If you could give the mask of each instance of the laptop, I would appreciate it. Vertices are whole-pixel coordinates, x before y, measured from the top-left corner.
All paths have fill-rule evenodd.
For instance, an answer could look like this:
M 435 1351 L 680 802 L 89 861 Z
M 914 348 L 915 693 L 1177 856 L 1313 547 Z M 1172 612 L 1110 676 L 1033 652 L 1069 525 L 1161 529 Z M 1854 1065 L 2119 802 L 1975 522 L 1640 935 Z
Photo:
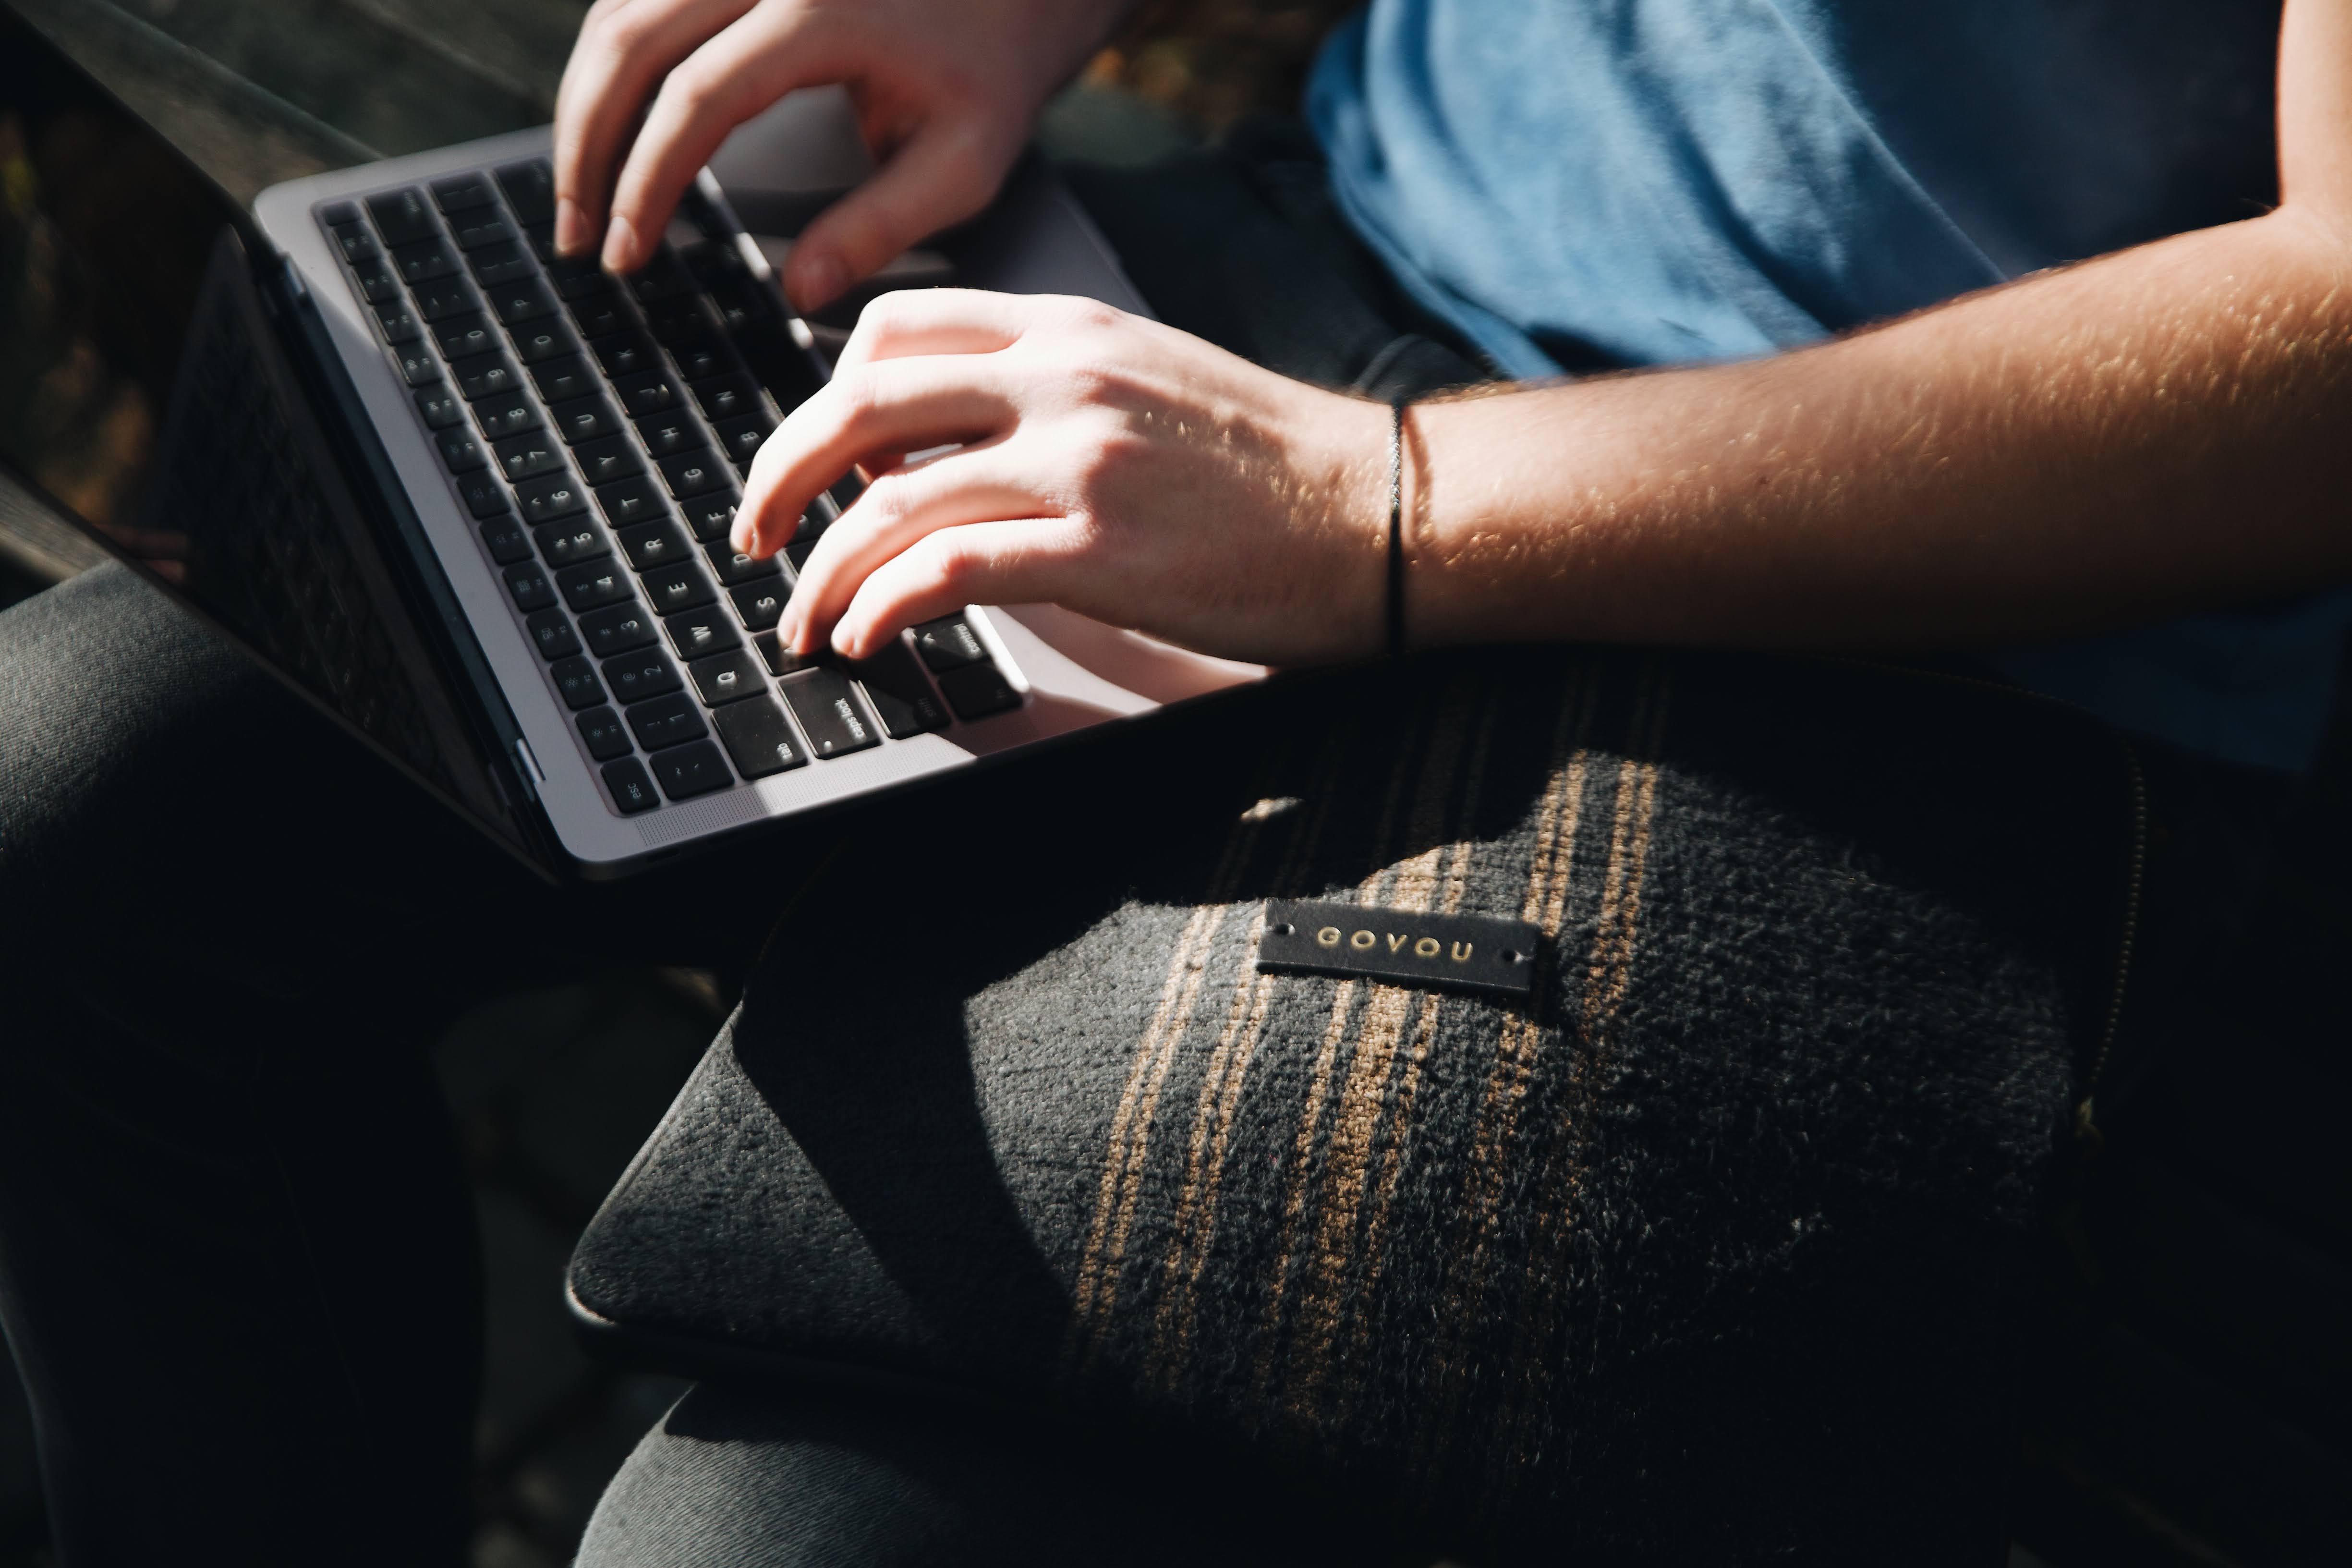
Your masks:
M 817 501 L 775 561 L 737 556 L 726 541 L 751 455 L 778 421 L 824 384 L 842 331 L 796 316 L 775 284 L 775 265 L 800 226 L 865 172 L 864 153 L 839 93 L 796 94 L 741 130 L 696 181 L 651 264 L 625 279 L 552 254 L 550 132 L 531 130 L 296 181 L 263 191 L 249 214 L 22 19 L 0 7 L 0 467 L 504 848 L 554 879 L 618 877 L 792 818 L 968 768 L 1265 677 L 1264 668 L 1201 657 L 1048 605 L 975 606 L 917 628 L 862 664 L 793 659 L 773 634 L 797 565 L 858 491 L 851 475 Z M 1093 297 L 1145 314 L 1107 243 L 1048 168 L 1031 159 L 988 213 L 894 268 L 906 280 Z

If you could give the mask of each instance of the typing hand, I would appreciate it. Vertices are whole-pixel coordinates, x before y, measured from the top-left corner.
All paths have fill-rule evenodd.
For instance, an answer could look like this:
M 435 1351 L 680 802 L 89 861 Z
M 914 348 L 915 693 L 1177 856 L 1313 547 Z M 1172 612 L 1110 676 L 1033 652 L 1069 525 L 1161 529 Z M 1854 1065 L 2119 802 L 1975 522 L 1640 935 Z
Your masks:
M 792 414 L 758 452 L 734 529 L 735 548 L 765 557 L 788 542 L 805 506 L 855 463 L 878 475 L 810 553 L 779 630 L 803 656 L 828 645 L 849 658 L 866 658 L 902 628 L 968 605 L 1048 602 L 1213 655 L 1286 666 L 1367 654 L 1380 646 L 1386 565 L 1388 413 L 1382 406 L 1281 377 L 1184 333 L 1087 300 L 934 289 L 886 294 L 866 308 L 830 384 Z M 950 443 L 960 449 L 908 465 L 898 456 Z
M 559 91 L 555 132 L 558 249 L 571 255 L 599 249 L 609 270 L 632 271 L 649 257 L 681 192 L 730 132 L 793 89 L 845 83 L 878 169 L 863 185 L 819 216 L 795 246 L 783 285 L 802 310 L 814 310 L 929 234 L 976 213 L 994 195 L 1046 97 L 1076 70 L 1135 0 L 597 0 L 583 26 Z

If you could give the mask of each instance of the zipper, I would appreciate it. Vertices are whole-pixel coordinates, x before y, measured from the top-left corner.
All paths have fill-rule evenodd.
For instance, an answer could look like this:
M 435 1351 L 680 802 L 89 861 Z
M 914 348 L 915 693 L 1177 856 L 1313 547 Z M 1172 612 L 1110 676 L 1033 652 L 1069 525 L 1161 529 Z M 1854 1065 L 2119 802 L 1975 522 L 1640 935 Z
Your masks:
M 2127 994 L 2142 910 L 2150 813 L 2145 772 L 2137 752 L 2126 736 L 2107 721 L 2080 704 L 1995 679 L 1889 663 L 1857 657 L 1817 654 L 1796 657 L 1995 692 L 2076 714 L 2100 728 L 2115 742 L 2125 764 L 2129 816 L 2129 845 L 2118 936 L 2106 1010 L 2095 1052 L 2082 1079 L 2073 1115 L 2073 1132 L 2084 1159 L 2095 1157 L 2104 1147 L 2105 1136 L 2095 1121 L 2095 1095 L 2113 1054 Z

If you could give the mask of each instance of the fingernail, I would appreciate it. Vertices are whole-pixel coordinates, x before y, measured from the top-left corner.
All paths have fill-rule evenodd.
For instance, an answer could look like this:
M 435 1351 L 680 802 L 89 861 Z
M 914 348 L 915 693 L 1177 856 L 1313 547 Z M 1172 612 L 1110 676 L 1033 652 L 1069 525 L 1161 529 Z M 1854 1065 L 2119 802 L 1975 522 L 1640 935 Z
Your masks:
M 795 307 L 804 313 L 815 310 L 840 295 L 847 286 L 846 269 L 839 259 L 830 255 L 820 254 L 804 259 L 795 256 L 791 270 L 793 280 L 792 291 Z
M 731 549 L 740 553 L 750 554 L 754 552 L 756 542 L 754 531 L 749 519 L 740 513 L 730 528 L 730 542 Z
M 554 236 L 555 247 L 560 256 L 571 257 L 586 250 L 593 237 L 586 218 L 576 202 L 569 196 L 560 196 L 557 203 Z
M 610 220 L 602 253 L 601 265 L 607 272 L 625 273 L 633 270 L 636 264 L 637 235 L 626 217 L 616 215 Z

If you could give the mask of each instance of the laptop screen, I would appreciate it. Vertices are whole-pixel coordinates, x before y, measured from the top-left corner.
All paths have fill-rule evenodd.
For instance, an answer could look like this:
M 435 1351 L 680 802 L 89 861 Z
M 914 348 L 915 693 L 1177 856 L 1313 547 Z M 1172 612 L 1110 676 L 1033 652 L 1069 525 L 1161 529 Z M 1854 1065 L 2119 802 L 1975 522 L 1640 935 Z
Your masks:
M 490 777 L 411 608 L 398 559 L 387 556 L 333 457 L 332 427 L 280 338 L 287 307 L 257 285 L 255 260 L 268 255 L 235 204 L 187 160 L 15 14 L 0 6 L 0 462 L 108 549 L 191 605 L 281 677 L 444 798 L 517 847 L 526 842 L 496 781 Z

